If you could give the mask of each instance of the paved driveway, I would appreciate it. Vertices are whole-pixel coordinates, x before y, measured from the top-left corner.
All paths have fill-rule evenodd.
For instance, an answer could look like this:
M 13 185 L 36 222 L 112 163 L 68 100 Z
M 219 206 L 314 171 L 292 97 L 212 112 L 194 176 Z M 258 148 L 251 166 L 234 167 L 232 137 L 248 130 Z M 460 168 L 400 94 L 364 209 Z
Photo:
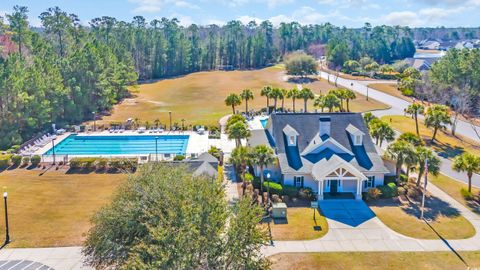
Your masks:
M 334 221 L 339 222 L 352 227 L 356 227 L 362 224 L 375 217 L 375 215 L 370 209 L 363 201 L 359 200 L 339 200 L 334 199 L 330 200 L 324 200 L 319 203 L 322 212 L 327 219 Z

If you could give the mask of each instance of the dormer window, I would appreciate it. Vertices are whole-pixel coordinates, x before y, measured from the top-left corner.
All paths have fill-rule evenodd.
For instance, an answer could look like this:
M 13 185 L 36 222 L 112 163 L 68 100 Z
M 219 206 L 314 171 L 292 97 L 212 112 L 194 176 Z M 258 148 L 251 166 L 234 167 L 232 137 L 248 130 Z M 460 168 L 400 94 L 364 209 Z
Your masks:
M 355 135 L 355 138 L 354 145 L 362 145 L 362 135 Z
M 297 142 L 298 132 L 289 125 L 288 125 L 284 127 L 283 131 L 285 135 L 285 138 L 287 142 L 288 146 L 296 146 L 297 144 Z
M 295 145 L 296 144 L 295 141 L 296 141 L 295 136 L 290 136 L 289 139 L 289 145 Z

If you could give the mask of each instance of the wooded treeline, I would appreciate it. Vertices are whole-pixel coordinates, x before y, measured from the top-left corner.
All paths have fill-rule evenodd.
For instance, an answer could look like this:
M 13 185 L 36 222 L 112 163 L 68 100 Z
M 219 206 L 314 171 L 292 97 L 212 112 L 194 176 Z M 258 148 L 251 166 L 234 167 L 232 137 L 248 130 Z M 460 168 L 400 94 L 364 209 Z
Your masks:
M 95 35 L 80 25 L 77 16 L 65 12 L 53 7 L 40 15 L 44 30 L 43 34 L 35 33 L 29 28 L 27 7 L 15 6 L 13 13 L 0 20 L 0 35 L 9 35 L 15 44 L 14 50 L 10 52 L 4 57 L 0 57 L 0 149 L 4 149 L 14 144 L 19 144 L 28 139 L 41 130 L 47 130 L 52 124 L 77 123 L 83 120 L 92 118 L 94 111 L 98 112 L 110 109 L 115 103 L 129 94 L 127 87 L 136 83 L 137 77 L 131 55 L 120 46 L 114 46 L 97 39 Z

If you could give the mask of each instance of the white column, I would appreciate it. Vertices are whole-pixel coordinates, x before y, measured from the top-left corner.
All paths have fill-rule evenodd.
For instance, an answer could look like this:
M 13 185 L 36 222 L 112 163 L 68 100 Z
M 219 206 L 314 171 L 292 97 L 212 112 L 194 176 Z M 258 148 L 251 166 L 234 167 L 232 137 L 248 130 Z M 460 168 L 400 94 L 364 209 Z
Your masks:
M 318 196 L 318 200 L 323 200 L 323 180 L 319 180 L 319 185 Z
M 361 179 L 357 179 L 357 187 L 356 198 L 357 200 L 361 200 L 362 198 L 362 187 L 361 185 L 362 181 Z

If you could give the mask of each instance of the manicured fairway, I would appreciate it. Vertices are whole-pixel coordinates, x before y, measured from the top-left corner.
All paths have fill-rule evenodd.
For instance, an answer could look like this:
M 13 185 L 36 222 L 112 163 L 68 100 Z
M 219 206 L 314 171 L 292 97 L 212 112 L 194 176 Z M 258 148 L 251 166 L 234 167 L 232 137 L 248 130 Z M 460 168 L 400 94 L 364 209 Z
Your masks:
M 186 125 L 195 124 L 216 125 L 221 117 L 232 112 L 231 108 L 224 105 L 225 97 L 231 93 L 240 93 L 242 89 L 249 88 L 254 92 L 255 99 L 249 102 L 249 108 L 259 109 L 265 107 L 266 99 L 260 95 L 260 91 L 263 86 L 268 85 L 289 89 L 296 87 L 296 83 L 284 82 L 285 74 L 283 66 L 280 65 L 263 69 L 247 71 L 223 71 L 199 72 L 175 78 L 162 80 L 154 83 L 142 84 L 136 91 L 135 98 L 125 100 L 122 104 L 116 106 L 111 116 L 104 117 L 103 122 L 124 121 L 129 118 L 137 118 L 144 124 L 146 120 L 151 123 L 157 118 L 164 124 L 169 122 L 168 112 L 172 110 L 172 121 L 181 124 L 181 119 L 185 119 Z M 372 100 L 367 102 L 364 97 L 359 96 L 357 101 L 351 101 L 351 109 L 357 111 L 364 111 L 374 109 L 386 108 L 385 104 Z M 311 88 L 315 94 L 325 93 L 329 90 L 336 88 L 325 80 L 302 85 Z M 303 100 L 297 100 L 296 105 L 297 110 L 303 108 Z M 285 102 L 285 107 L 292 108 L 292 101 L 288 99 Z M 236 109 L 242 111 L 246 110 L 244 103 Z M 308 110 L 313 110 L 313 103 L 311 100 L 308 105 Z M 278 107 L 282 102 L 278 100 Z
M 10 233 L 12 242 L 8 247 L 44 247 L 81 245 L 86 233 L 90 227 L 90 218 L 95 212 L 108 202 L 117 186 L 125 180 L 127 176 L 123 174 L 67 174 L 57 171 L 48 171 L 40 177 L 42 171 L 34 170 L 17 169 L 10 171 L 4 171 L 0 173 L 0 187 L 6 186 L 8 191 Z M 3 202 L 0 223 L 0 234 L 3 240 L 4 231 Z
M 393 270 L 400 269 L 410 269 L 435 270 L 439 269 L 458 270 L 463 270 L 468 268 L 453 252 L 357 252 L 359 253 L 347 252 L 343 253 L 337 252 L 330 253 L 292 253 L 278 254 L 269 258 L 273 261 L 272 269 L 276 270 L 293 269 L 297 270 L 318 269 L 324 269 L 329 270 L 333 269 L 376 270 L 382 270 L 389 269 Z M 480 251 L 473 252 L 458 252 L 468 265 L 473 269 L 480 266 Z

